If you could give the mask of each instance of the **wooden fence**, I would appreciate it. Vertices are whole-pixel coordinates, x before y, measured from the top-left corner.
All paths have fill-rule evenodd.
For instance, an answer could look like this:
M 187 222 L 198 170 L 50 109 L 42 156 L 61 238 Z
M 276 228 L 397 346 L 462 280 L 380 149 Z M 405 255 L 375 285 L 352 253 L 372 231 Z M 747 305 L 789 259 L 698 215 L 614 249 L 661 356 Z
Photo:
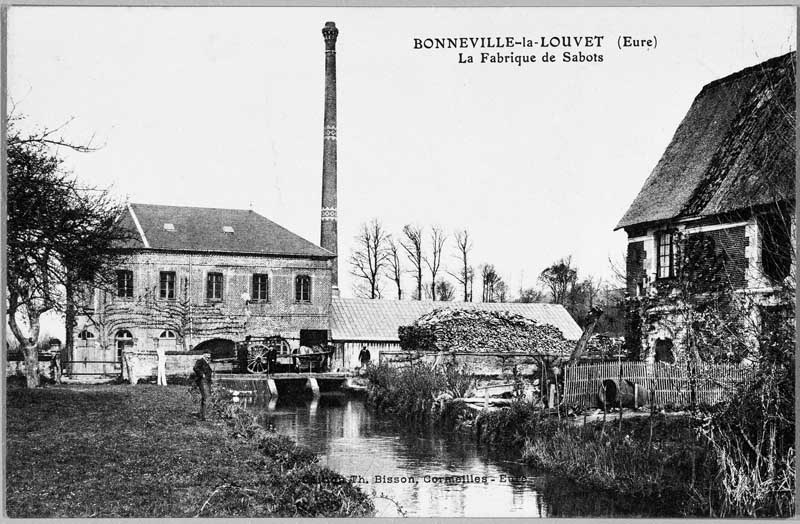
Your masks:
M 672 364 L 623 361 L 573 365 L 565 368 L 564 389 L 562 404 L 569 406 L 582 407 L 598 406 L 599 395 L 604 379 L 628 380 L 646 389 L 651 403 L 659 407 L 685 407 L 691 405 L 693 394 L 697 404 L 713 405 L 727 399 L 737 386 L 752 377 L 753 368 L 728 364 L 706 365 L 693 369 L 684 364 L 670 365 Z

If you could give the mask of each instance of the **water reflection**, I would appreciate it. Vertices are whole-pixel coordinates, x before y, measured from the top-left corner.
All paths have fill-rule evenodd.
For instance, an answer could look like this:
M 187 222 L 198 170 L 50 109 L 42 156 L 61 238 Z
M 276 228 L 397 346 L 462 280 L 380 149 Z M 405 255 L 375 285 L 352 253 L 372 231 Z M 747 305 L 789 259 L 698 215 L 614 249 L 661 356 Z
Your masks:
M 323 396 L 317 400 L 281 398 L 274 402 L 253 405 L 263 423 L 309 447 L 320 455 L 320 463 L 344 475 L 357 477 L 367 492 L 385 495 L 399 503 L 408 516 L 519 516 L 542 517 L 548 515 L 547 507 L 541 499 L 537 483 L 538 477 L 529 470 L 508 468 L 487 458 L 485 453 L 472 440 L 443 434 L 424 428 L 411 428 L 395 421 L 376 418 L 367 408 L 363 400 L 339 396 Z M 377 506 L 392 516 L 396 511 L 394 505 L 378 499 Z
M 479 446 L 471 438 L 434 431 L 430 428 L 413 428 L 399 421 L 377 417 L 369 411 L 362 399 L 324 395 L 316 400 L 283 398 L 251 404 L 263 423 L 307 446 L 320 455 L 320 463 L 344 475 L 357 478 L 366 492 L 385 495 L 400 504 L 408 516 L 474 517 L 614 516 L 648 514 L 647 508 L 621 507 L 614 501 L 577 489 L 569 482 L 537 472 L 502 455 Z M 382 516 L 397 515 L 395 504 L 379 498 L 375 502 Z

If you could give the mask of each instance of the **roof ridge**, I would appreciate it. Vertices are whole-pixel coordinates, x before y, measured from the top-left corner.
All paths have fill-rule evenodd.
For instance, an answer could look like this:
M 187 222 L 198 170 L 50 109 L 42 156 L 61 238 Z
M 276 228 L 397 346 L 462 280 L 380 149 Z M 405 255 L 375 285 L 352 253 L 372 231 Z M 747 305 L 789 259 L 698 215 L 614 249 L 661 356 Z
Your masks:
M 230 211 L 251 212 L 260 216 L 264 216 L 256 212 L 251 209 L 231 208 L 227 207 L 216 207 L 196 206 L 174 205 L 167 204 L 163 204 L 143 203 L 140 202 L 136 203 L 129 203 L 133 205 L 166 208 L 192 209 L 213 210 Z
M 781 55 L 777 56 L 747 67 L 738 71 L 712 81 L 705 85 L 697 96 L 700 97 L 706 90 L 711 89 L 723 84 L 729 83 L 751 74 L 760 73 L 767 69 L 775 68 L 782 62 L 790 62 L 789 57 L 795 55 L 796 51 L 792 51 Z

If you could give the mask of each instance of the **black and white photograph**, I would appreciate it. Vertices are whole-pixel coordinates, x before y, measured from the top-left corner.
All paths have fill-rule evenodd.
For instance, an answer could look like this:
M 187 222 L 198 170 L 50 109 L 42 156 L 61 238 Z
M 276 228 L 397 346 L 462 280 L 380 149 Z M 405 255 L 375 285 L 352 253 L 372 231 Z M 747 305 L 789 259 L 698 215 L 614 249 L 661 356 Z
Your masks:
M 797 9 L 791 6 L 503 7 L 354 7 L 1 5 L 3 108 L 2 272 L 5 314 L 3 515 L 12 518 L 510 517 L 529 518 L 787 518 L 795 516 L 796 59 Z

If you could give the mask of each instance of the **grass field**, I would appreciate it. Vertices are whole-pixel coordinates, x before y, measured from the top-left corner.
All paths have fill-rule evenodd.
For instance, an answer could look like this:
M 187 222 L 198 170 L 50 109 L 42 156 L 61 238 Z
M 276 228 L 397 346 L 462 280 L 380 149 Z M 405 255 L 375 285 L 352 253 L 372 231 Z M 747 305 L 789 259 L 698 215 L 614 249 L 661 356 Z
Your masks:
M 213 418 L 205 423 L 197 418 L 199 407 L 186 386 L 108 385 L 100 386 L 63 386 L 32 390 L 9 387 L 7 399 L 7 439 L 6 510 L 9 517 L 84 517 L 301 516 L 368 516 L 373 507 L 367 496 L 337 475 L 317 465 L 314 455 L 283 437 L 261 433 L 256 437 L 235 431 L 233 419 Z

